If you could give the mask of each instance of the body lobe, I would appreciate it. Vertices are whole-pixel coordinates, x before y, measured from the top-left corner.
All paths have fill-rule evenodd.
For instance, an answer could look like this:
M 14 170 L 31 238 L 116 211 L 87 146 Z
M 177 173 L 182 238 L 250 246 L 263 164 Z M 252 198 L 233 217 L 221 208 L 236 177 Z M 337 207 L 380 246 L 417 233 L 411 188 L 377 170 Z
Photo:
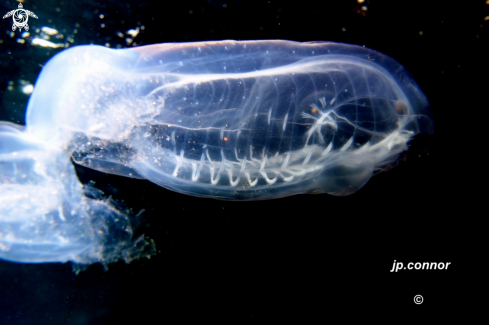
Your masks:
M 110 86 L 114 93 L 108 98 L 102 96 L 98 107 L 110 102 L 134 121 L 122 142 L 129 142 L 133 155 L 123 161 L 133 172 L 160 185 L 186 194 L 233 200 L 264 199 L 310 192 L 343 195 L 353 193 L 364 185 L 376 169 L 395 162 L 399 153 L 406 149 L 406 143 L 420 131 L 417 118 L 427 106 L 427 100 L 400 64 L 378 52 L 352 45 L 333 43 L 319 43 L 305 44 L 286 41 L 211 42 L 155 45 L 128 50 L 137 54 L 136 62 L 122 73 L 128 81 Z M 78 162 L 90 167 L 90 162 L 100 158 L 93 152 Z M 122 141 L 103 138 L 106 147 Z

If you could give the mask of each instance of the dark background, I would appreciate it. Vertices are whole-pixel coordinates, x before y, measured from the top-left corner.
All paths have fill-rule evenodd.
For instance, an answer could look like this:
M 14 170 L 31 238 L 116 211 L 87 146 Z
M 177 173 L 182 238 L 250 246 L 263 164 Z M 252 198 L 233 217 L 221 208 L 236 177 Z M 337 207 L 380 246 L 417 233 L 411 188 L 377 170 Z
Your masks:
M 483 1 L 465 1 L 455 4 L 445 1 L 342 1 L 165 1 L 151 2 L 139 0 L 126 3 L 115 1 L 24 1 L 24 8 L 33 11 L 39 18 L 29 18 L 30 35 L 22 41 L 19 33 L 11 34 L 11 20 L 2 20 L 0 28 L 0 119 L 23 124 L 28 96 L 21 92 L 22 85 L 35 82 L 43 64 L 61 50 L 31 45 L 31 38 L 42 35 L 35 30 L 45 26 L 56 28 L 63 37 L 50 37 L 53 43 L 108 45 L 113 48 L 160 43 L 217 40 L 285 39 L 299 41 L 325 40 L 363 45 L 377 50 L 399 61 L 413 76 L 431 103 L 436 135 L 428 142 L 429 152 L 412 150 L 398 167 L 371 179 L 365 187 L 352 196 L 303 195 L 261 202 L 228 202 L 191 197 L 169 191 L 149 182 L 105 174 L 76 166 L 81 182 L 95 181 L 95 186 L 136 212 L 144 208 L 143 221 L 136 232 L 155 239 L 158 254 L 149 260 L 110 264 L 107 273 L 98 263 L 77 275 L 73 274 L 70 264 L 19 264 L 0 261 L 0 324 L 119 324 L 124 321 L 225 320 L 232 324 L 240 320 L 277 320 L 294 316 L 327 320 L 342 307 L 352 312 L 342 315 L 348 317 L 362 306 L 370 307 L 374 315 L 398 309 L 405 309 L 414 314 L 441 309 L 448 317 L 473 300 L 471 281 L 478 276 L 478 260 L 467 257 L 483 241 L 473 234 L 483 214 L 474 209 L 481 196 L 474 184 L 480 183 L 483 171 L 472 147 L 477 139 L 473 125 L 487 106 L 487 59 L 489 6 Z M 408 270 L 390 273 L 394 260 L 404 262 L 452 262 L 447 270 Z M 18 7 L 16 1 L 2 1 L 0 11 L 5 13 Z M 138 27 L 140 31 L 136 38 L 121 34 Z M 423 305 L 414 304 L 413 299 L 416 294 L 424 295 Z

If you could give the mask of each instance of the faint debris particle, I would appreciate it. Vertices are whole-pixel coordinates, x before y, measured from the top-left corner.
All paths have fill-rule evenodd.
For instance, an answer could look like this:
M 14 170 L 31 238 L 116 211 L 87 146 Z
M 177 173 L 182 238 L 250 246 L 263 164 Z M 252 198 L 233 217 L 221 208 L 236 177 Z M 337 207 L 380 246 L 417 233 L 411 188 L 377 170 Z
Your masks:
M 49 27 L 43 26 L 41 29 L 42 32 L 48 35 L 52 36 L 58 34 L 59 32 L 55 29 Z
M 139 30 L 140 30 L 138 26 L 136 29 L 131 29 L 127 31 L 126 32 L 127 35 L 129 35 L 134 38 L 135 37 L 139 34 Z
M 55 43 L 42 39 L 35 37 L 37 38 L 32 39 L 31 44 L 34 45 L 45 47 L 58 48 L 66 46 L 64 45 L 65 44 Z
M 35 87 L 31 84 L 27 84 L 27 85 L 22 86 L 22 92 L 27 95 L 29 95 L 33 92 L 34 88 Z
M 368 10 L 367 3 L 368 5 L 369 1 L 361 0 L 357 0 L 357 3 L 353 9 L 353 10 L 355 13 L 364 17 L 366 17 L 366 13 Z

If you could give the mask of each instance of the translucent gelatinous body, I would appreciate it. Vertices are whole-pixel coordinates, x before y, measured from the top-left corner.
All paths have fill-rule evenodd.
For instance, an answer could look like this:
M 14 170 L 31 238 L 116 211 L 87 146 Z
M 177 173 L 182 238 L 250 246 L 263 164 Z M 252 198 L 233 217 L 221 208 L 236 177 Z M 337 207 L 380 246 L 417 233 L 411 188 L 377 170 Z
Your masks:
M 0 156 L 0 162 L 13 168 L 19 164 L 11 155 L 28 147 L 40 153 L 24 159 L 49 171 L 70 170 L 68 179 L 55 177 L 56 186 L 77 188 L 77 192 L 66 201 L 85 210 L 88 204 L 69 165 L 69 154 L 79 164 L 105 172 L 149 180 L 169 189 L 191 195 L 233 200 L 271 199 L 302 193 L 327 193 L 335 195 L 348 195 L 360 189 L 376 171 L 396 162 L 400 153 L 407 149 L 407 142 L 419 133 L 431 132 L 427 100 L 411 77 L 399 63 L 375 51 L 354 45 L 331 43 L 300 43 L 285 41 L 224 41 L 180 44 L 164 44 L 121 50 L 114 50 L 96 46 L 75 47 L 56 56 L 44 67 L 28 106 L 26 132 L 16 131 L 5 123 L 0 139 L 7 154 Z M 2 169 L 0 176 L 10 183 L 0 183 L 0 201 L 8 199 L 23 191 L 24 183 Z M 12 223 L 16 203 L 2 210 L 0 225 Z M 29 164 L 25 172 L 31 185 L 39 186 L 39 171 Z M 65 206 L 60 194 L 49 204 L 49 212 Z M 26 219 L 38 218 L 43 212 L 27 210 L 20 213 Z M 9 246 L 7 234 L 0 234 L 0 245 Z M 37 200 L 33 194 L 23 199 L 32 203 Z M 41 186 L 58 189 L 49 181 Z M 71 243 L 78 238 L 64 238 Z

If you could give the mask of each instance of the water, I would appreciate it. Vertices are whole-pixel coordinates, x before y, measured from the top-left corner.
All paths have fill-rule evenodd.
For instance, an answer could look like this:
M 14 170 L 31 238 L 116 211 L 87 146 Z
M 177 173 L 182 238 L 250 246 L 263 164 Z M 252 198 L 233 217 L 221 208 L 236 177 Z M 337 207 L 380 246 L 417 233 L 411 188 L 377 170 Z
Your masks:
M 434 11 L 420 3 L 383 5 L 372 3 L 313 4 L 305 2 L 289 5 L 266 1 L 262 3 L 216 2 L 175 3 L 173 10 L 156 10 L 151 3 L 77 3 L 23 4 L 38 16 L 38 20 L 29 18 L 30 37 L 10 36 L 11 21 L 3 21 L 0 85 L 2 90 L 1 119 L 23 125 L 29 91 L 45 62 L 63 49 L 31 45 L 34 37 L 42 38 L 41 26 L 55 27 L 63 37 L 52 35 L 48 40 L 55 44 L 82 45 L 92 43 L 113 48 L 120 48 L 159 43 L 232 39 L 288 39 L 298 41 L 326 40 L 364 45 L 394 58 L 410 72 L 430 101 L 437 126 L 438 147 L 414 142 L 398 167 L 375 177 L 355 194 L 340 198 L 327 195 L 298 195 L 282 199 L 242 203 L 203 199 L 173 192 L 147 181 L 102 173 L 77 165 L 73 167 L 80 182 L 101 190 L 122 210 L 131 206 L 135 222 L 134 239 L 142 235 L 154 239 L 158 253 L 150 259 L 111 264 L 107 273 L 98 263 L 75 276 L 69 264 L 31 264 L 1 263 L 0 313 L 3 325 L 45 322 L 105 324 L 134 317 L 153 319 L 196 318 L 200 320 L 210 317 L 231 320 L 267 317 L 270 310 L 266 302 L 272 296 L 290 311 L 301 310 L 298 296 L 310 306 L 335 306 L 346 301 L 354 305 L 380 301 L 393 306 L 412 303 L 412 296 L 424 290 L 425 302 L 451 304 L 454 292 L 446 290 L 446 283 L 458 283 L 457 271 L 386 276 L 394 261 L 449 261 L 459 265 L 453 225 L 462 230 L 463 222 L 454 222 L 443 208 L 448 205 L 455 215 L 461 205 L 469 209 L 471 201 L 462 199 L 457 188 L 472 188 L 449 176 L 462 165 L 462 155 L 454 154 L 453 148 L 465 148 L 464 132 L 446 133 L 460 124 L 460 107 L 482 107 L 475 94 L 483 93 L 481 84 L 462 81 L 475 80 L 474 73 L 483 73 L 478 42 L 485 39 L 481 8 L 445 6 Z M 16 8 L 18 3 L 5 3 L 3 13 Z M 319 291 L 332 293 L 319 299 L 311 293 Z M 216 292 L 218 298 L 211 304 L 208 292 Z M 275 318 L 283 314 L 283 309 L 272 310 Z M 432 148 L 428 155 L 421 148 Z

